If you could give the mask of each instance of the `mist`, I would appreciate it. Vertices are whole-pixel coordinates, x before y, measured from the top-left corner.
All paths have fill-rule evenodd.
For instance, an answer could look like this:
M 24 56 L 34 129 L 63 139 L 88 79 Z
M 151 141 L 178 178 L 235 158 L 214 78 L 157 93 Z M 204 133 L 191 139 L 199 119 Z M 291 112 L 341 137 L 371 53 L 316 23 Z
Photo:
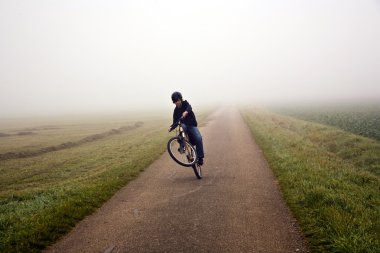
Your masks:
M 224 102 L 229 103 L 258 104 L 306 102 L 324 103 L 334 101 L 380 101 L 380 0 L 333 0 L 307 1 L 303 0 L 231 1 L 82 1 L 17 1 L 5 0 L 0 2 L 0 118 L 24 115 L 120 111 L 166 109 L 173 107 L 170 98 L 171 93 L 178 90 L 195 108 Z

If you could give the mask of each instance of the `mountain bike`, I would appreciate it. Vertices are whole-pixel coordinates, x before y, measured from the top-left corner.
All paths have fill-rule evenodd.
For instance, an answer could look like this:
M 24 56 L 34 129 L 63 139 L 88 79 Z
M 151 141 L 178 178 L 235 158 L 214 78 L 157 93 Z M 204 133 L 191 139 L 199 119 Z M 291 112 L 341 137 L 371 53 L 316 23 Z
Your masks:
M 196 147 L 190 142 L 188 134 L 184 130 L 182 126 L 181 119 L 177 123 L 172 126 L 170 131 L 179 128 L 176 132 L 176 136 L 170 139 L 167 144 L 167 149 L 172 159 L 179 164 L 186 167 L 192 167 L 195 174 L 198 179 L 202 179 L 202 170 L 201 166 L 197 163 L 198 159 L 196 151 Z

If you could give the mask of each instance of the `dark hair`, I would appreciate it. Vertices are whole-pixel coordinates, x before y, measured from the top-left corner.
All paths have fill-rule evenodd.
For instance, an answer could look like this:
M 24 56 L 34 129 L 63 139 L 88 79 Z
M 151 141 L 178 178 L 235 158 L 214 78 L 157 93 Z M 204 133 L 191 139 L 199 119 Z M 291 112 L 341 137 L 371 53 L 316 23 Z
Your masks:
M 174 92 L 171 96 L 173 103 L 179 100 L 180 98 L 182 101 L 182 94 L 180 92 L 176 91 L 177 92 Z

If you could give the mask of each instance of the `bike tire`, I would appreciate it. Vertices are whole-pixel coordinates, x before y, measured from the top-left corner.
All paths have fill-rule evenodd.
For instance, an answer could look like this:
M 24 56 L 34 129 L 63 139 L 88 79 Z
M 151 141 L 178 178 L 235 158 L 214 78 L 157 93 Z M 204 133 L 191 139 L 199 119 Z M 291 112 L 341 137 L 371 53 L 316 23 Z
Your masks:
M 194 165 L 195 164 L 197 160 L 197 156 L 196 151 L 192 144 L 186 140 L 185 141 L 186 153 L 182 154 L 178 151 L 179 145 L 179 137 L 173 137 L 168 141 L 167 145 L 167 149 L 170 155 L 174 161 L 181 165 L 186 167 L 190 167 Z M 191 159 L 189 161 L 189 157 L 190 155 Z
M 202 179 L 202 169 L 200 165 L 195 164 L 193 165 L 192 166 L 192 167 L 196 177 L 198 178 L 196 179 Z

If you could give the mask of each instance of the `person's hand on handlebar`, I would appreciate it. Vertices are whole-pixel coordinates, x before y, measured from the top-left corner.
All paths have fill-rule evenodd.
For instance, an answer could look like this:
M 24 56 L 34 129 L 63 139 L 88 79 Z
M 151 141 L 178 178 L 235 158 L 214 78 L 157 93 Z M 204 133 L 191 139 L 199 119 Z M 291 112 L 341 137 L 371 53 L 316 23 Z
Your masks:
M 173 125 L 168 128 L 168 132 L 169 132 L 173 131 L 180 122 L 180 121 L 184 119 L 184 116 L 182 116 L 178 121 L 178 123 Z M 187 115 L 187 111 L 185 115 L 185 112 L 182 114 L 186 116 Z

